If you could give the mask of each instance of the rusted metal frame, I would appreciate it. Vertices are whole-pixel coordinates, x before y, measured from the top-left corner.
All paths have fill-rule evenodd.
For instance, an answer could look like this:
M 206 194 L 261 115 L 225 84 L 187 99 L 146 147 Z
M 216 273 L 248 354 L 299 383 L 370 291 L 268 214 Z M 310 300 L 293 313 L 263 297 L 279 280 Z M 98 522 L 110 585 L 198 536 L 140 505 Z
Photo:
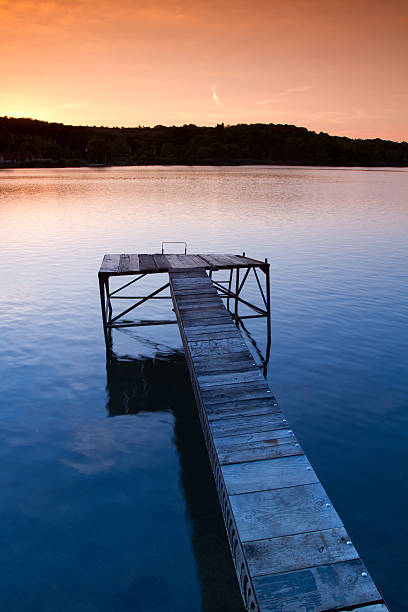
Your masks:
M 99 285 L 100 294 L 101 308 L 102 318 L 104 329 L 105 329 L 107 323 L 107 319 L 105 297 L 105 283 L 106 279 L 105 279 L 104 275 L 100 274 L 98 275 Z
M 270 265 L 268 262 L 267 258 L 265 258 L 265 266 L 261 269 L 263 269 L 265 275 L 266 287 L 266 296 L 267 302 L 266 306 L 267 310 L 267 336 L 268 340 L 267 349 L 268 358 L 269 360 L 269 355 L 271 344 L 271 307 L 270 284 Z
M 218 285 L 216 281 L 212 281 L 216 288 L 223 293 L 220 297 L 224 297 L 228 298 L 229 297 L 233 299 L 237 300 L 252 309 L 266 317 L 267 311 L 249 302 L 238 296 L 234 292 L 230 292 L 222 286 Z
M 267 301 L 264 294 L 263 289 L 258 276 L 257 273 L 255 266 L 253 269 L 256 279 L 261 295 L 265 306 L 267 309 Z
M 137 278 L 133 279 L 132 280 L 116 290 L 109 294 L 110 296 L 111 297 L 125 288 L 129 286 L 142 278 L 148 274 L 146 273 L 141 273 Z
M 238 303 L 239 295 L 239 268 L 236 268 L 236 274 L 235 293 L 235 302 L 234 311 L 236 318 L 238 315 L 238 309 L 239 301 Z
M 267 372 L 267 368 L 270 356 L 270 338 L 268 338 L 268 341 L 265 356 L 263 356 L 262 352 L 258 346 L 255 340 L 240 318 L 237 321 L 237 325 L 242 328 L 251 344 L 252 345 L 262 364 L 262 368 L 264 377 L 266 378 Z
M 139 301 L 138 302 L 122 312 L 109 321 L 109 326 L 123 316 L 150 299 L 162 291 L 170 286 L 170 283 L 166 283 L 166 284 L 153 292 Z
M 237 292 L 237 295 L 239 295 L 248 276 L 251 269 L 251 267 L 248 267 L 248 268 L 241 283 Z
M 146 296 L 115 296 L 111 298 L 114 299 L 141 299 L 145 297 Z M 171 296 L 154 296 L 156 297 L 152 297 L 149 299 L 171 299 Z
M 163 320 L 161 321 L 150 320 L 146 321 L 142 321 L 129 323 L 118 323 L 110 325 L 110 329 L 130 327 L 149 326 L 160 325 L 177 324 L 177 320 Z
M 247 315 L 238 315 L 236 318 L 235 314 L 233 314 L 230 316 L 234 319 L 239 320 L 244 319 L 248 319 L 263 318 L 267 316 L 266 314 Z
M 231 268 L 230 273 L 228 284 L 228 291 L 230 294 L 231 290 L 233 275 L 233 268 Z M 227 301 L 227 305 L 226 303 L 227 309 L 229 312 L 229 306 L 230 298 L 228 294 Z
M 112 316 L 112 307 L 110 299 L 109 288 L 109 274 L 104 275 L 104 281 L 106 297 L 105 307 L 107 315 L 107 321 L 109 322 Z

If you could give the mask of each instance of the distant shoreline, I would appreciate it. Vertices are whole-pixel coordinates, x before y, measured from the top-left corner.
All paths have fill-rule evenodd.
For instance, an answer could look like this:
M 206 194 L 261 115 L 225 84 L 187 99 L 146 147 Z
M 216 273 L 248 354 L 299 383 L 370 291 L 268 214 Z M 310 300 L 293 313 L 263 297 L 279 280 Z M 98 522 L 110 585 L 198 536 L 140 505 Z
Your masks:
M 239 163 L 220 163 L 216 162 L 198 163 L 163 163 L 125 163 L 121 164 L 115 163 L 110 164 L 64 163 L 50 163 L 32 162 L 10 163 L 0 162 L 0 170 L 15 169 L 73 169 L 77 168 L 102 169 L 115 168 L 138 167 L 237 167 L 254 166 L 265 167 L 269 166 L 276 167 L 292 167 L 351 168 L 408 168 L 408 164 L 392 164 L 388 163 L 366 164 L 346 164 L 348 163 L 336 164 L 308 163 L 304 162 L 262 162 L 249 160 Z
M 315 132 L 292 125 L 270 124 L 239 124 L 230 126 L 222 124 L 212 127 L 200 127 L 195 125 L 124 128 L 112 128 L 81 126 L 71 126 L 28 119 L 16 119 L 0 116 L 0 168 L 112 167 L 123 166 L 233 166 L 254 165 L 261 166 L 284 165 L 288 166 L 361 167 L 408 167 L 408 142 L 396 142 L 377 139 L 354 139 Z

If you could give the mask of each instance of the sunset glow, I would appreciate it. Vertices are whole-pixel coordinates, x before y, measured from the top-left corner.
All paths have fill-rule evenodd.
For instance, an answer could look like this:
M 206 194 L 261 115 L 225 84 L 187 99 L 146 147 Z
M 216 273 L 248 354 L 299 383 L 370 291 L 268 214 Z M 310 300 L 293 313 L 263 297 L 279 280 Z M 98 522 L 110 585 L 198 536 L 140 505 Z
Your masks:
M 0 115 L 25 116 L 63 123 L 117 126 L 198 124 L 203 125 L 246 123 L 285 123 L 301 125 L 313 130 L 354 137 L 408 140 L 406 64 L 408 57 L 408 3 L 404 0 L 381 1 L 295 0 L 289 3 L 261 0 L 249 3 L 239 0 L 222 2 L 206 1 L 140 0 L 98 0 L 0 0 Z

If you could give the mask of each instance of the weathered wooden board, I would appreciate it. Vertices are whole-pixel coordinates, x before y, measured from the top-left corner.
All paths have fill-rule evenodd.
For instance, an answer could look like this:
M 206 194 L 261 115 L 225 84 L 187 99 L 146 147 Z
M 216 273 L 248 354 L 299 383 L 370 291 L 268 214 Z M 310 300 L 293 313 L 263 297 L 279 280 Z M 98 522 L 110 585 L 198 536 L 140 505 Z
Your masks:
M 358 559 L 358 554 L 344 528 L 340 527 L 332 529 L 299 534 L 245 543 L 244 548 L 248 565 L 253 576 L 273 574 L 349 560 Z
M 243 350 L 248 351 L 247 346 L 240 335 L 233 340 L 208 340 L 192 342 L 189 343 L 189 349 L 192 356 L 225 355 L 235 352 L 239 352 Z
M 158 271 L 160 271 L 165 272 L 169 270 L 170 266 L 170 265 L 165 254 L 155 254 L 153 255 L 152 255 L 155 265 Z
M 130 260 L 129 255 L 125 254 L 121 254 L 120 256 L 119 269 L 119 274 L 129 274 L 130 266 Z
M 99 271 L 100 273 L 113 274 L 118 274 L 119 270 L 120 254 L 106 254 L 103 259 L 103 261 Z
M 250 399 L 267 398 L 271 397 L 271 392 L 265 381 L 258 381 L 260 382 L 240 383 L 232 385 L 226 385 L 210 390 L 203 390 L 202 395 L 206 406 L 213 404 Z
M 221 268 L 242 267 L 246 267 L 249 265 L 256 265 L 260 266 L 265 265 L 264 262 L 251 259 L 240 256 L 229 254 L 200 254 L 200 257 L 209 263 L 212 268 Z
M 270 431 L 274 429 L 279 429 L 288 428 L 288 432 L 293 434 L 288 425 L 287 420 L 278 407 L 273 407 L 265 414 L 248 415 L 242 416 L 238 415 L 223 419 L 213 420 L 209 423 L 214 437 L 237 435 L 262 431 Z
M 253 461 L 237 464 L 223 465 L 222 471 L 227 490 L 229 495 L 276 489 L 319 482 L 315 473 L 305 455 L 298 455 L 296 456 L 285 457 L 263 460 Z
M 198 374 L 197 379 L 202 390 L 205 390 L 215 386 L 217 387 L 223 385 L 230 385 L 236 383 L 249 382 L 258 381 L 262 376 L 254 365 L 251 370 L 236 372 L 237 371 L 232 372 L 212 374 Z
M 194 255 L 174 254 L 167 254 L 166 256 L 169 263 L 169 270 L 176 269 L 176 270 L 201 267 L 205 267 L 205 265 L 201 258 Z
M 196 308 L 184 308 L 182 305 L 179 311 L 183 318 L 183 325 L 184 327 L 186 322 L 192 323 L 194 322 L 199 323 L 202 318 L 216 318 L 223 319 L 227 320 L 229 325 L 233 322 L 232 318 L 228 312 L 222 310 L 220 306 L 216 304 L 203 304 Z
M 248 370 L 256 365 L 252 357 L 246 352 L 236 352 L 229 355 L 197 357 L 193 358 L 194 367 L 197 374 L 215 374 L 221 372 L 238 371 L 236 372 Z
M 323 612 L 364 603 L 382 602 L 382 598 L 369 576 L 365 567 L 360 559 L 337 563 L 266 576 L 254 577 L 253 581 L 258 601 L 261 606 L 262 612 L 293 612 L 299 610 L 318 612 Z
M 119 274 L 136 274 L 140 273 L 140 265 L 139 256 L 134 254 L 122 254 L 120 257 L 119 270 Z
M 223 437 L 214 438 L 214 442 L 218 455 L 220 464 L 222 465 L 266 459 L 271 459 L 302 454 L 303 450 L 297 441 L 294 435 L 289 433 L 288 429 L 263 431 Z
M 275 409 L 277 404 L 272 397 L 249 400 L 224 402 L 219 404 L 205 404 L 206 411 L 209 421 L 227 419 L 233 417 L 246 417 L 256 415 L 275 413 Z
M 187 271 L 196 268 L 206 268 L 210 269 L 255 266 L 262 267 L 264 262 L 250 258 L 235 255 L 215 254 L 208 255 L 194 254 L 152 254 L 124 254 L 124 263 L 123 270 L 119 273 L 119 254 L 106 254 L 104 258 L 99 272 L 115 275 L 120 274 L 147 272 L 164 272 L 174 270 L 183 270 Z M 125 260 L 133 263 L 130 265 L 126 265 Z M 139 257 L 142 256 L 142 260 L 139 267 Z M 151 262 L 144 258 L 152 258 Z
M 198 288 L 180 289 L 176 292 L 178 297 L 183 296 L 195 297 L 199 300 L 202 295 L 202 297 L 209 296 L 216 296 L 218 295 L 217 291 L 213 285 L 212 287 L 202 288 L 204 287 Z
M 222 300 L 218 295 L 212 294 L 205 294 L 197 296 L 186 296 L 178 294 L 177 302 L 178 302 L 179 309 L 184 308 L 186 309 L 190 307 L 200 306 L 198 307 L 215 306 L 220 307 L 222 304 Z
M 203 314 L 199 318 L 195 317 L 187 317 L 183 318 L 184 329 L 193 328 L 201 328 L 204 326 L 208 326 L 223 325 L 225 328 L 225 325 L 230 325 L 230 318 L 221 314 L 215 313 L 211 314 Z
M 187 315 L 190 313 L 196 313 L 201 311 L 210 310 L 217 310 L 221 314 L 227 314 L 229 313 L 222 308 L 222 303 L 218 296 L 211 294 L 204 294 L 203 296 L 199 295 L 194 297 L 188 301 L 188 296 L 184 296 L 184 300 L 181 298 L 178 302 L 178 309 Z
M 305 532 L 344 526 L 320 483 L 259 492 L 239 494 L 230 496 L 230 501 L 242 542 L 243 541 L 264 539 Z
M 194 341 L 201 340 L 209 339 L 236 338 L 239 333 L 230 328 L 226 330 L 226 326 L 219 325 L 221 326 L 211 326 L 210 330 L 208 326 L 199 326 L 191 328 L 186 328 L 184 331 L 187 338 Z
M 157 269 L 152 255 L 146 254 L 139 254 L 139 260 L 140 272 L 144 273 L 155 272 L 157 271 Z

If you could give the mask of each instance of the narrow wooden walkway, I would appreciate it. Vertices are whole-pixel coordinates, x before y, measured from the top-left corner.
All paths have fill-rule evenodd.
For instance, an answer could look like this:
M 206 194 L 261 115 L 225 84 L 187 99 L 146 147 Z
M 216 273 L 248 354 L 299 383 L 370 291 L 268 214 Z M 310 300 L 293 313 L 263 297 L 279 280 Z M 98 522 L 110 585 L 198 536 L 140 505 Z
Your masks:
M 232 555 L 246 609 L 264 612 L 315 612 L 356 610 L 363 612 L 382 612 L 388 609 L 351 541 L 339 517 L 264 379 L 260 373 L 241 335 L 204 269 L 177 270 L 169 270 L 171 292 L 208 450 L 216 482 Z

